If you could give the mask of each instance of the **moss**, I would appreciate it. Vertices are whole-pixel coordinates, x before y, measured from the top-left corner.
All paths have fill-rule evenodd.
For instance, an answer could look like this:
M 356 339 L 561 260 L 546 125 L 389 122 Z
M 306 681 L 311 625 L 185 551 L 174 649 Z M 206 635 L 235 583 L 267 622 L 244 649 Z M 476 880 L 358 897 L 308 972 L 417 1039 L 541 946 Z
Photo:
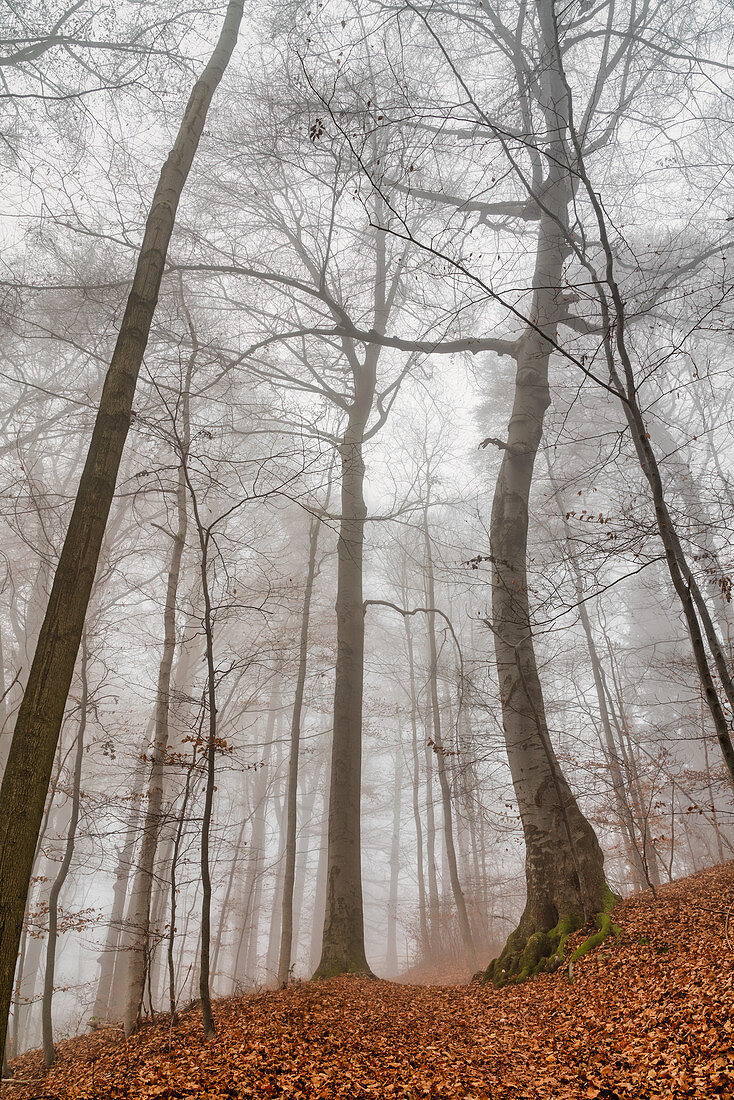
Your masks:
M 571 914 L 560 919 L 554 928 L 547 931 L 538 931 L 525 940 L 517 931 L 511 935 L 501 956 L 493 961 L 482 976 L 484 981 L 491 981 L 498 988 L 510 982 L 517 983 L 545 972 L 551 972 L 557 969 L 563 960 L 565 946 L 569 936 L 579 928 L 583 922 L 582 917 L 578 914 Z
M 620 900 L 620 897 L 613 892 L 609 886 L 605 882 L 602 893 L 602 904 L 601 913 L 610 913 Z
M 548 959 L 546 970 L 555 971 L 563 961 L 566 943 L 570 935 L 577 931 L 582 922 L 577 914 L 560 920 L 550 934 L 555 943 L 555 949 Z
M 508 983 L 517 983 L 545 972 L 553 972 L 563 964 L 566 944 L 569 937 L 584 925 L 583 916 L 579 913 L 572 913 L 561 917 L 553 929 L 538 931 L 526 938 L 517 928 L 509 937 L 502 954 L 491 962 L 484 973 L 480 976 L 483 981 L 491 981 L 497 989 Z M 574 952 L 569 963 L 570 972 L 574 963 L 612 934 L 619 940 L 622 932 L 618 925 L 612 923 L 610 914 L 619 900 L 606 883 L 601 896 L 601 908 L 597 916 L 598 931 L 589 936 Z
M 621 927 L 612 922 L 609 909 L 597 914 L 598 931 L 590 935 L 573 953 L 570 960 L 570 965 L 572 965 L 606 940 L 612 934 L 618 942 L 621 937 Z

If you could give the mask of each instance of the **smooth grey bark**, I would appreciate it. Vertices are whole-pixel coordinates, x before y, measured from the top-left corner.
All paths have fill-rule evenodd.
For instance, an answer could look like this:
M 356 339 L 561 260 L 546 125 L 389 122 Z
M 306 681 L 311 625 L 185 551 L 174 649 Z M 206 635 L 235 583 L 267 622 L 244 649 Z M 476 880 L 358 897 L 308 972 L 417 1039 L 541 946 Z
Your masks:
M 347 422 L 338 447 L 341 475 L 341 502 L 337 557 L 337 649 L 334 696 L 332 752 L 329 797 L 327 895 L 321 960 L 313 977 L 322 978 L 345 972 L 372 974 L 365 956 L 361 862 L 361 779 L 364 652 L 363 559 L 365 522 L 367 515 L 364 493 L 365 466 L 363 452 L 365 440 L 386 419 L 386 411 L 369 434 L 366 427 L 375 401 L 379 345 L 371 342 L 365 349 L 362 361 L 358 360 L 351 340 L 343 341 L 353 380 L 353 396 L 347 412 Z M 386 260 L 385 232 L 376 230 L 373 323 L 375 333 L 383 333 L 398 284 L 396 275 L 388 291 Z
M 291 718 L 286 801 L 286 831 L 281 923 L 281 938 L 277 977 L 278 986 L 284 986 L 289 982 L 293 941 L 293 901 L 296 865 L 297 825 L 297 800 L 301 723 L 308 657 L 308 640 L 311 605 L 315 573 L 318 542 L 321 520 L 316 516 L 312 516 L 309 525 L 309 542 L 307 568 L 300 628 L 299 651 L 294 703 Z
M 131 290 L 102 394 L 90 445 L 21 706 L 0 791 L 0 1061 L 2 1065 L 8 1013 L 32 865 L 60 731 L 129 424 L 137 379 L 150 331 L 179 201 L 195 155 L 212 98 L 236 45 L 243 9 L 243 0 L 230 0 L 219 39 L 203 72 L 193 87 L 175 142 L 163 169 L 152 201 Z
M 365 956 L 361 870 L 361 752 L 364 643 L 364 619 L 362 578 L 364 527 L 367 512 L 363 494 L 364 474 L 363 439 L 375 392 L 376 353 L 371 347 L 366 353 L 364 365 L 355 375 L 355 394 L 339 449 L 341 468 L 341 513 L 338 543 L 338 571 L 336 604 L 337 644 L 328 836 L 327 900 L 321 960 L 314 976 L 321 979 L 342 972 L 371 973 Z

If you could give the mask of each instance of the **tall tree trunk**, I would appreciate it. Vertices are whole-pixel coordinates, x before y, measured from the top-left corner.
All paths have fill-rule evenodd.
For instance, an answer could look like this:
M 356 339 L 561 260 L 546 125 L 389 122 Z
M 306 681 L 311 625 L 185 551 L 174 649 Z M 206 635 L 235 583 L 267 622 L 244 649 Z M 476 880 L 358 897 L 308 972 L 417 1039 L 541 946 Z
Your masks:
M 281 939 L 277 978 L 278 986 L 285 986 L 289 980 L 293 941 L 293 898 L 295 879 L 297 832 L 297 794 L 302 710 L 307 669 L 309 620 L 315 572 L 320 520 L 315 515 L 310 519 L 308 561 L 300 630 L 299 657 L 295 695 L 291 720 L 288 773 L 286 799 L 286 836 L 281 925 Z
M 42 1040 L 45 1066 L 50 1068 L 55 1058 L 52 1022 L 52 1011 L 58 931 L 58 905 L 60 893 L 67 879 L 74 853 L 81 798 L 81 778 L 84 750 L 84 743 L 88 714 L 88 652 L 86 635 L 84 631 L 81 642 L 81 666 L 80 670 L 81 686 L 80 717 L 77 738 L 72 790 L 71 811 L 63 859 L 50 891 L 47 948 L 42 1007 Z
M 497 983 L 517 975 L 525 976 L 555 949 L 548 936 L 528 946 L 529 937 L 542 936 L 564 922 L 577 926 L 598 914 L 610 901 L 603 868 L 603 855 L 595 833 L 580 810 L 559 765 L 547 728 L 543 695 L 534 650 L 528 593 L 527 548 L 529 506 L 534 464 L 542 438 L 544 415 L 550 404 L 548 374 L 551 346 L 541 333 L 546 332 L 554 339 L 562 312 L 563 265 L 568 251 L 568 207 L 572 197 L 566 121 L 557 108 L 565 100 L 554 58 L 553 0 L 537 0 L 543 53 L 539 80 L 548 142 L 544 181 L 537 200 L 541 207 L 533 280 L 531 321 L 518 343 L 514 401 L 493 502 L 490 530 L 492 563 L 492 626 L 508 757 L 526 844 L 527 903 L 518 927 L 511 935 L 501 956 L 491 964 L 487 974 Z
M 203 623 L 205 640 L 205 653 L 207 673 L 205 694 L 208 717 L 208 728 L 205 751 L 205 798 L 203 812 L 200 845 L 200 863 L 202 890 L 200 945 L 199 991 L 201 1003 L 204 1037 L 207 1041 L 215 1036 L 215 1028 L 211 1001 L 210 982 L 211 912 L 212 888 L 210 862 L 210 840 L 215 784 L 215 773 L 217 738 L 217 717 L 216 670 L 214 654 L 214 621 L 209 584 L 209 550 L 211 543 L 211 527 L 204 527 L 201 519 L 197 500 L 187 476 L 200 544 L 200 571 L 204 609 Z
M 303 910 L 311 841 L 310 825 L 313 819 L 313 812 L 316 800 L 317 790 L 322 784 L 320 766 L 316 774 L 315 782 L 308 792 L 302 799 L 299 809 L 299 829 L 293 907 L 294 935 L 292 951 L 292 962 L 296 961 L 299 944 L 299 932 Z
M 321 978 L 344 972 L 371 973 L 365 957 L 361 871 L 361 757 L 364 633 L 362 573 L 365 511 L 364 492 L 363 436 L 374 393 L 374 371 L 371 378 L 365 382 L 358 376 L 358 390 L 340 446 L 341 470 L 341 517 L 338 544 L 337 615 L 337 647 L 328 836 L 327 898 L 321 959 L 314 977 Z
M 192 90 L 179 131 L 158 183 L 148 218 L 132 287 L 104 387 L 88 453 L 15 729 L 0 793 L 0 1064 L 3 1054 L 8 1011 L 34 853 L 65 708 L 129 424 L 137 378 L 150 331 L 178 204 L 203 130 L 209 106 L 236 44 L 244 0 L 230 0 L 219 40 L 206 67 Z
M 127 890 L 137 842 L 140 816 L 140 806 L 137 796 L 142 785 L 143 775 L 142 760 L 136 768 L 132 788 L 132 795 L 124 839 L 118 855 L 110 916 L 104 945 L 99 957 L 100 972 L 91 1019 L 99 1021 L 106 1021 L 116 1014 L 120 999 L 118 993 L 113 996 L 113 985 L 116 957 L 122 948 Z
M 224 945 L 227 924 L 230 914 L 232 896 L 234 892 L 237 878 L 238 866 L 238 853 L 242 850 L 247 822 L 247 818 L 243 816 L 238 833 L 227 879 L 227 886 L 220 910 L 217 935 L 215 937 L 214 950 L 211 965 L 212 982 L 216 982 L 222 950 Z
M 429 499 L 424 506 L 424 539 L 426 572 L 425 576 L 429 650 L 429 672 L 431 707 L 433 726 L 433 749 L 435 754 L 442 801 L 445 852 L 449 878 L 467 963 L 472 973 L 477 969 L 477 959 L 463 890 L 460 882 L 454 837 L 452 801 L 446 765 L 446 751 L 443 744 L 438 686 L 438 657 L 435 618 L 435 583 L 428 515 Z
M 419 922 L 420 947 L 422 957 L 427 959 L 430 949 L 430 942 L 427 911 L 423 845 L 423 831 L 420 808 L 420 760 L 418 742 L 418 705 L 415 680 L 415 669 L 410 619 L 406 614 L 403 618 L 405 627 L 409 672 L 410 713 L 411 721 L 412 783 L 412 803 L 414 824 L 416 835 L 416 864 L 418 884 Z M 403 589 L 403 606 L 408 607 L 407 590 Z
M 130 932 L 133 938 L 129 951 L 123 1022 L 126 1036 L 131 1035 L 136 1028 L 143 996 L 148 955 L 152 889 L 162 818 L 165 759 L 168 747 L 172 673 L 176 644 L 176 611 L 183 553 L 185 548 L 188 522 L 184 463 L 185 453 L 179 464 L 177 492 L 177 526 L 171 550 L 164 610 L 164 638 L 157 685 L 155 720 L 148 784 L 148 795 L 140 853 L 132 890 Z M 187 404 L 188 388 L 183 399 Z
M 388 977 L 394 978 L 398 972 L 397 937 L 397 919 L 400 864 L 400 833 L 403 755 L 400 734 L 400 726 L 398 721 L 398 742 L 396 746 L 394 762 L 394 779 L 392 813 L 392 829 L 390 859 L 390 870 L 387 912 L 387 941 L 385 967 Z
M 328 842 L 327 843 L 328 804 L 325 796 L 321 816 L 318 843 L 318 856 L 314 890 L 314 906 L 313 910 L 311 944 L 309 956 L 309 969 L 314 972 L 320 959 L 323 927 L 325 916 Z
M 271 683 L 261 770 L 256 773 L 253 796 L 253 811 L 248 863 L 243 893 L 244 908 L 241 932 L 235 959 L 234 976 L 236 981 L 243 972 L 248 977 L 253 976 L 250 969 L 252 958 L 257 955 L 257 947 L 264 867 L 265 834 L 270 781 L 273 775 L 277 776 L 280 764 L 280 754 L 277 750 L 275 764 L 271 770 L 270 763 L 278 728 L 278 716 L 280 684 L 280 675 L 275 675 Z
M 13 1014 L 12 1041 L 13 1057 L 21 1052 L 21 1045 L 28 1031 L 28 1019 L 32 1005 L 32 1000 L 41 958 L 43 941 L 39 936 L 29 937 L 29 927 L 26 919 L 21 939 L 15 986 L 15 1010 Z M 52 812 L 57 789 L 69 753 L 57 759 L 56 772 L 52 779 L 46 807 L 34 855 L 33 866 L 35 871 L 42 850 Z M 36 908 L 41 898 L 36 899 Z M 27 997 L 24 992 L 27 987 L 28 991 Z
M 435 959 L 441 950 L 440 907 L 436 858 L 436 835 L 433 784 L 433 763 L 434 755 L 427 735 L 424 742 L 425 778 L 426 820 L 426 853 L 428 888 L 428 921 L 431 955 Z M 427 734 L 429 723 L 425 720 L 425 733 Z
M 711 808 L 711 818 L 717 846 L 718 862 L 724 862 L 725 857 L 721 832 L 715 800 L 710 767 L 707 740 L 707 733 L 704 720 L 704 701 L 702 695 L 701 702 L 701 722 L 707 787 Z
M 281 907 L 278 903 L 282 897 L 284 860 L 279 857 L 275 869 L 275 877 L 265 960 L 265 973 L 268 981 L 277 980 L 277 966 L 280 952 L 281 928 Z M 258 899 L 250 934 L 248 949 L 248 971 L 254 974 L 257 966 L 257 954 L 260 913 L 260 898 L 262 890 L 262 873 L 257 880 Z M 276 815 L 278 823 L 279 835 L 278 852 L 284 852 L 285 842 L 285 796 L 283 796 L 280 807 L 276 804 Z

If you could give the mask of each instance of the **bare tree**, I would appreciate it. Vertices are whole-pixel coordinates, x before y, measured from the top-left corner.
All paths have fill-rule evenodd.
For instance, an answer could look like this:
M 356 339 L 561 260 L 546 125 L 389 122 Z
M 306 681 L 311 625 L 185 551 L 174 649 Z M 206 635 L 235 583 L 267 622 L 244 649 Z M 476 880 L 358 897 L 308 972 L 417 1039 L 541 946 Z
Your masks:
M 16 725 L 0 794 L 1 843 L 0 856 L 0 1062 L 4 1048 L 5 1031 L 23 915 L 33 857 L 60 728 L 129 423 L 136 382 L 150 330 L 178 202 L 195 155 L 211 101 L 236 44 L 243 9 L 242 0 L 231 0 L 217 46 L 192 92 L 179 133 L 161 175 L 150 210 L 132 289 L 108 374 L 74 508 L 56 572 L 48 606 Z

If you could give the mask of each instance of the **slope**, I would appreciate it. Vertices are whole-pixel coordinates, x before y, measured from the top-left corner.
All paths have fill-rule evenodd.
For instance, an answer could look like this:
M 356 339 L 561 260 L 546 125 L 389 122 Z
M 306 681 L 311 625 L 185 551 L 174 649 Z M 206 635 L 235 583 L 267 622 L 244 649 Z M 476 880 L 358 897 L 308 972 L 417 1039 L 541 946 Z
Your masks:
M 425 1097 L 494 1100 L 533 1098 L 605 1100 L 734 1097 L 734 862 L 663 887 L 657 899 L 647 895 L 625 900 L 614 911 L 623 933 L 619 942 L 611 939 L 576 963 L 573 983 L 561 972 L 496 991 L 492 986 L 423 987 L 346 977 L 217 1002 L 217 1039 L 205 1045 L 197 1010 L 186 1012 L 171 1033 L 167 1022 L 147 1026 L 127 1043 L 111 1028 L 62 1043 L 56 1066 L 43 1077 L 38 1053 L 27 1053 L 12 1066 L 19 1083 L 4 1086 L 1 1100 L 136 1100 L 303 1098 L 369 1097 L 420 1100 Z M 579 932 L 566 947 L 568 956 L 584 935 Z

